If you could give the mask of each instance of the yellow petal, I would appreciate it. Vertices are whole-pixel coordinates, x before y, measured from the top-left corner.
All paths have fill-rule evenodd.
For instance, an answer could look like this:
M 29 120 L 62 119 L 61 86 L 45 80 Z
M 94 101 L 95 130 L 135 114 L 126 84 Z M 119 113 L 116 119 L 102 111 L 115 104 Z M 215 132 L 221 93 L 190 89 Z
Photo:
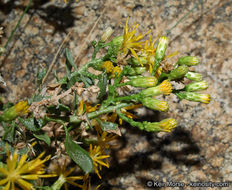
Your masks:
M 4 174 L 6 177 L 9 173 L 6 169 L 2 168 L 0 168 L 0 173 Z
M 3 190 L 9 190 L 10 188 L 10 180 L 5 187 L 4 186 Z
M 16 182 L 19 186 L 25 190 L 30 190 L 34 189 L 33 186 L 33 185 L 26 181 L 22 179 L 18 179 Z
M 8 182 L 10 180 L 7 178 L 0 180 L 0 185 L 2 185 Z

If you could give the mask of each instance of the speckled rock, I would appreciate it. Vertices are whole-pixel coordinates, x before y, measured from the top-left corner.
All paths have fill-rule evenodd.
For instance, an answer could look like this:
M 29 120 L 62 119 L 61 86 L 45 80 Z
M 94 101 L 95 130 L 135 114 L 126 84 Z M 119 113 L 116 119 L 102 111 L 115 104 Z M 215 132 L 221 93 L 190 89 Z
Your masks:
M 58 4 L 46 1 L 38 0 L 36 5 L 33 5 L 23 19 L 21 24 L 8 48 L 6 54 L 0 58 L 0 71 L 8 86 L 3 88 L 3 96 L 10 101 L 16 102 L 21 99 L 30 97 L 36 89 L 35 75 L 42 65 L 49 67 L 59 47 L 67 33 L 71 31 L 70 40 L 63 46 L 70 48 L 75 58 L 78 55 L 77 64 L 83 64 L 90 59 L 91 52 L 90 41 L 101 35 L 105 28 L 109 26 L 115 29 L 114 35 L 122 34 L 123 27 L 127 16 L 130 16 L 130 22 L 140 23 L 139 31 L 146 31 L 151 29 L 154 35 L 164 34 L 181 18 L 190 10 L 195 7 L 194 11 L 189 14 L 184 21 L 172 30 L 168 35 L 171 40 L 167 52 L 168 54 L 175 51 L 180 51 L 179 55 L 191 55 L 199 57 L 202 63 L 193 69 L 201 73 L 209 84 L 209 88 L 205 92 L 210 94 L 212 98 L 211 103 L 207 105 L 185 101 L 179 102 L 174 95 L 164 98 L 170 103 L 170 109 L 168 113 L 157 114 L 149 117 L 155 120 L 170 117 L 177 118 L 179 126 L 171 133 L 152 134 L 133 129 L 125 124 L 122 130 L 123 135 L 118 142 L 118 147 L 113 149 L 111 155 L 111 167 L 103 172 L 102 189 L 148 189 L 145 183 L 149 180 L 164 182 L 173 181 L 187 183 L 191 181 L 208 181 L 217 182 L 232 181 L 232 150 L 231 146 L 232 130 L 232 77 L 232 46 L 231 42 L 232 36 L 232 1 L 220 0 L 214 0 L 202 1 L 204 4 L 197 4 L 198 1 L 168 1 L 158 0 L 154 1 L 146 0 L 123 0 L 115 1 L 111 0 L 97 1 L 93 0 L 81 1 L 70 5 Z M 0 44 L 5 43 L 20 16 L 28 1 L 11 1 L 1 1 L 0 14 L 0 25 L 4 27 L 5 34 Z M 57 70 L 59 75 L 64 71 L 64 53 L 63 47 L 56 60 L 53 70 Z M 101 14 L 100 20 L 86 42 L 85 51 L 79 51 L 94 24 Z M 175 62 L 176 56 L 167 60 L 171 63 Z M 6 2 L 10 2 L 12 9 L 8 9 Z M 179 187 L 171 188 L 166 186 L 165 189 L 180 189 Z M 53 79 L 52 73 L 47 82 Z M 229 190 L 231 187 L 220 188 Z M 192 189 L 186 185 L 185 189 Z

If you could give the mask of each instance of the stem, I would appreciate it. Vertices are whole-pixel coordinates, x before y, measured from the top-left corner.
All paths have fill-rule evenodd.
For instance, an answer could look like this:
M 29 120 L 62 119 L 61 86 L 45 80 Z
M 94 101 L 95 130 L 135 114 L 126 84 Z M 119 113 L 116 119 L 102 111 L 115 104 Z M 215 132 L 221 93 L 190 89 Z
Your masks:
M 32 0 L 30 0 L 29 3 L 20 17 L 20 18 L 12 32 L 11 32 L 10 36 L 7 41 L 5 45 L 4 46 L 5 50 L 6 48 L 7 47 L 9 43 L 12 39 L 17 29 L 21 22 L 21 21 L 23 18 L 25 14 L 28 10 L 32 2 Z
M 121 111 L 117 110 L 116 111 L 116 112 L 120 118 L 129 123 L 131 126 L 136 127 L 137 127 L 141 130 L 145 129 L 144 128 L 143 124 L 141 122 L 137 122 L 132 119 L 129 118 L 124 115 Z
M 51 189 L 54 190 L 60 190 L 63 185 L 66 181 L 65 177 L 62 175 L 60 175 L 56 182 L 51 186 Z
M 188 15 L 192 12 L 194 11 L 194 9 L 198 7 L 198 5 L 202 4 L 204 1 L 203 0 L 199 0 L 198 3 L 195 3 L 195 6 L 187 13 L 176 22 L 171 28 L 166 31 L 166 35 L 168 36 L 173 29 L 180 23 L 184 20 L 185 20 Z
M 118 109 L 132 105 L 133 104 L 124 103 L 122 103 L 114 106 L 110 106 L 104 109 L 89 113 L 88 115 L 87 113 L 87 117 L 90 119 L 92 119 L 106 113 L 112 112 L 116 110 L 117 109 Z M 77 124 L 81 123 L 83 121 L 77 116 L 70 116 L 70 123 Z

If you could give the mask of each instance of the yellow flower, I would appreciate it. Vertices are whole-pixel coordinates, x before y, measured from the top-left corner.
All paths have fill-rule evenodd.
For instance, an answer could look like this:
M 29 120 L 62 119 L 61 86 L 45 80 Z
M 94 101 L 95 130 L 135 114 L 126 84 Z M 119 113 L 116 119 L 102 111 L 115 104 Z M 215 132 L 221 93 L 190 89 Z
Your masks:
M 113 71 L 114 67 L 112 62 L 110 61 L 105 61 L 102 66 L 102 68 L 106 70 L 107 73 L 111 73 Z
M 126 26 L 125 24 L 124 30 L 122 46 L 121 48 L 124 54 L 127 54 L 129 50 L 135 58 L 139 61 L 141 65 L 143 65 L 140 61 L 138 56 L 136 52 L 142 49 L 142 44 L 143 42 L 141 41 L 147 34 L 151 32 L 152 31 L 149 31 L 146 33 L 142 35 L 141 33 L 136 36 L 135 35 L 137 29 L 139 25 L 140 24 L 136 24 L 136 25 L 133 29 L 132 27 L 132 31 L 129 31 L 128 25 L 129 17 L 128 17 L 126 21 Z
M 176 120 L 172 118 L 167 118 L 169 119 L 165 119 L 159 122 L 159 127 L 163 130 L 161 131 L 167 132 L 171 132 L 172 129 L 176 128 L 177 124 L 177 121 Z
M 113 68 L 112 75 L 114 77 L 116 76 L 116 72 L 118 77 L 119 76 L 122 70 L 121 69 L 119 66 L 117 66 Z
M 108 168 L 109 168 L 109 165 L 106 160 L 106 163 L 101 160 L 103 160 L 111 156 L 109 155 L 103 155 L 102 152 L 103 154 L 101 147 L 99 146 L 94 146 L 94 149 L 91 143 L 90 145 L 90 149 L 89 151 L 90 157 L 91 157 L 93 161 L 93 165 L 95 173 L 97 174 L 100 179 L 101 179 L 101 177 L 99 171 L 102 170 L 102 166 L 104 166 Z
M 157 96 L 162 94 L 167 95 L 169 95 L 172 91 L 172 87 L 171 83 L 167 80 L 165 80 L 159 85 L 154 87 L 148 88 L 144 90 L 143 90 L 139 93 L 143 96 Z
M 145 41 L 145 42 L 142 52 L 143 50 L 143 55 L 146 59 L 147 63 L 149 67 L 149 72 L 152 73 L 154 65 L 155 60 L 155 56 L 156 48 L 154 46 L 157 39 L 156 37 L 152 42 L 152 35 L 150 35 L 150 39 Z
M 38 157 L 33 160 L 29 161 L 26 161 L 28 157 L 27 154 L 23 154 L 19 160 L 18 162 L 18 152 L 14 151 L 13 155 L 11 155 L 8 149 L 8 144 L 7 147 L 7 155 L 8 157 L 6 161 L 7 167 L 0 167 L 0 172 L 4 178 L 0 180 L 0 186 L 5 185 L 3 190 L 15 190 L 15 184 L 19 185 L 23 190 L 34 190 L 34 189 L 33 185 L 29 182 L 27 180 L 31 181 L 32 180 L 36 180 L 40 178 L 41 177 L 52 177 L 55 175 L 41 175 L 45 173 L 44 169 L 44 162 L 45 162 L 50 159 L 50 156 L 46 156 L 43 160 L 39 159 L 45 154 L 45 152 L 41 153 Z
M 165 119 L 159 122 L 146 122 L 148 121 L 143 122 L 144 128 L 146 131 L 151 132 L 162 132 L 160 131 L 167 132 L 171 132 L 172 129 L 176 128 L 177 124 L 177 121 L 176 120 L 172 118 L 167 118 L 169 119 Z
M 59 189 L 64 185 L 65 190 L 68 190 L 68 186 L 67 183 L 68 183 L 74 186 L 81 188 L 84 186 L 82 185 L 78 184 L 74 181 L 78 180 L 81 180 L 85 177 L 81 176 L 68 176 L 77 168 L 75 167 L 74 167 L 68 170 L 67 170 L 66 166 L 67 168 L 66 164 L 63 164 L 61 167 L 58 163 L 55 171 L 55 172 L 59 177 L 57 181 L 52 185 L 52 189 Z
M 97 142 L 100 147 L 101 147 L 102 151 L 106 150 L 104 149 L 109 149 L 110 147 L 110 145 L 108 143 L 113 140 L 117 138 L 117 135 L 115 135 L 111 133 L 110 134 L 105 131 L 99 133 L 98 131 L 97 136 L 98 140 Z
M 169 107 L 168 102 L 159 100 L 151 97 L 146 97 L 141 100 L 141 101 L 143 105 L 151 109 L 161 111 L 168 111 Z
M 159 86 L 160 91 L 165 95 L 169 95 L 172 91 L 172 85 L 171 84 L 168 80 L 164 80 Z
M 15 105 L 5 110 L 1 116 L 0 114 L 0 121 L 9 121 L 13 120 L 19 116 L 21 116 L 29 112 L 28 111 L 29 106 L 27 101 L 21 101 L 19 102 Z
M 28 111 L 29 106 L 27 101 L 21 101 L 14 106 L 16 113 L 20 114 L 18 115 L 23 115 L 29 112 Z
M 100 104 L 94 105 L 96 106 L 90 106 L 92 105 L 88 102 L 84 102 L 82 98 L 82 100 L 81 100 L 77 111 L 77 115 L 83 115 L 84 111 L 84 106 L 85 104 L 85 109 L 87 113 L 89 113 L 95 111 L 99 108 Z

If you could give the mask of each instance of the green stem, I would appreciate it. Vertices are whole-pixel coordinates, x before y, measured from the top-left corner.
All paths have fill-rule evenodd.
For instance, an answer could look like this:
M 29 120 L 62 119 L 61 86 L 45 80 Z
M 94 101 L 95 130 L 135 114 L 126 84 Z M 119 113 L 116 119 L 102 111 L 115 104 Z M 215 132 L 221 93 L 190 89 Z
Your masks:
M 166 31 L 166 35 L 168 36 L 173 29 L 180 23 L 185 20 L 187 16 L 195 10 L 198 6 L 204 2 L 203 0 L 199 0 L 199 2 L 194 4 L 196 5 L 188 12 L 175 23 L 170 29 Z
M 5 50 L 6 49 L 9 43 L 12 39 L 17 29 L 21 22 L 21 21 L 28 10 L 29 9 L 32 2 L 32 0 L 30 0 L 29 3 L 20 17 L 20 18 L 15 27 L 11 33 L 10 36 L 7 41 L 5 45 L 4 46 Z
M 62 175 L 60 175 L 56 182 L 51 186 L 51 189 L 54 190 L 60 190 L 63 185 L 66 181 L 65 177 Z
M 88 114 L 87 113 L 87 117 L 90 119 L 92 119 L 106 113 L 109 113 L 115 111 L 117 109 L 118 109 L 132 105 L 133 104 L 124 103 L 122 103 L 114 106 L 110 106 L 101 110 L 95 111 L 96 112 L 92 112 Z M 70 116 L 70 123 L 77 124 L 81 123 L 83 121 L 77 116 Z
M 143 124 L 141 122 L 137 122 L 132 119 L 129 118 L 124 115 L 121 111 L 117 110 L 116 111 L 116 112 L 120 118 L 129 123 L 131 126 L 136 127 L 137 127 L 141 130 L 145 129 L 144 128 Z

